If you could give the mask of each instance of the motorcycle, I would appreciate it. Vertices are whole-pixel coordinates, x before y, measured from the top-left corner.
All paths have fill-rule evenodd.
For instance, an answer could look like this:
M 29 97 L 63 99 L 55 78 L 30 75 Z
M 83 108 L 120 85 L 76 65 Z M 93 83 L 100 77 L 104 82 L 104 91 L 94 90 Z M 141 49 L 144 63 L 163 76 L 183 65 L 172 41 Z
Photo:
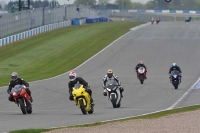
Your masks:
M 145 73 L 146 69 L 144 67 L 140 67 L 137 72 L 138 76 L 139 81 L 140 79 L 140 81 L 142 85 L 145 79 Z
M 154 24 L 154 20 L 151 20 L 151 24 L 153 25 Z
M 106 87 L 107 93 L 108 96 L 111 102 L 112 102 L 113 108 L 119 108 L 121 105 L 121 95 L 119 85 L 114 81 L 109 82 L 111 83 L 107 83 Z
M 160 19 L 157 19 L 156 22 L 157 25 L 160 21 Z
M 176 90 L 177 88 L 178 90 L 178 87 L 180 83 L 180 73 L 178 71 L 174 70 L 175 71 L 172 71 L 170 75 L 172 83 L 172 84 Z
M 94 108 L 92 104 L 91 103 L 91 99 L 89 94 L 81 84 L 78 83 L 76 84 L 75 85 L 72 92 L 73 97 L 76 104 L 81 110 L 83 114 L 87 114 L 87 111 L 90 115 L 91 114 L 94 112 Z
M 27 87 L 23 85 L 16 85 L 13 90 L 14 90 L 12 95 L 13 95 L 15 102 L 21 110 L 23 114 L 28 114 L 26 113 L 31 114 L 32 112 L 32 105 L 30 100 L 30 96 L 28 94 L 25 89 Z

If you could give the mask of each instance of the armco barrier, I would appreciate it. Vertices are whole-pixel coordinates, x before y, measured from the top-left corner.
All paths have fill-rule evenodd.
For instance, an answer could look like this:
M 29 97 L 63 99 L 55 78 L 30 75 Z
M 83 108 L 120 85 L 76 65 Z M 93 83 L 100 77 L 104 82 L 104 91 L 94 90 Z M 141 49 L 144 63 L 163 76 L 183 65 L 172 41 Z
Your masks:
M 107 22 L 108 20 L 108 18 L 102 17 L 89 17 L 87 18 L 86 19 L 86 23 L 90 23 L 103 22 Z
M 176 13 L 191 14 L 200 14 L 200 11 L 196 11 L 184 10 L 146 10 L 140 9 L 142 10 L 138 9 L 136 10 L 111 10 L 112 13 L 125 13 L 129 12 L 144 13 Z
M 0 46 L 3 46 L 10 43 L 20 40 L 25 38 L 30 37 L 36 34 L 42 33 L 43 32 L 47 32 L 47 31 L 59 28 L 66 27 L 71 25 L 71 21 L 63 21 L 65 22 L 61 22 L 47 25 L 42 26 L 32 29 L 28 31 L 23 32 L 15 35 L 10 36 L 0 39 Z M 82 20 L 81 19 L 81 24 L 82 24 L 86 21 Z
M 72 20 L 72 23 L 71 21 L 67 21 L 51 24 L 46 25 L 35 28 L 28 31 L 23 32 L 15 35 L 9 36 L 5 38 L 0 39 L 0 46 L 3 46 L 10 43 L 23 39 L 27 38 L 40 33 L 45 32 L 59 28 L 65 27 L 71 25 L 71 24 L 74 25 L 81 25 L 86 23 L 87 21 L 87 19 L 93 22 L 90 23 L 101 22 L 107 22 L 108 20 L 108 18 L 102 17 L 91 17 L 93 18 L 81 19 L 76 19 Z
M 72 20 L 72 25 L 81 25 L 86 23 L 86 19 L 79 19 L 77 18 Z

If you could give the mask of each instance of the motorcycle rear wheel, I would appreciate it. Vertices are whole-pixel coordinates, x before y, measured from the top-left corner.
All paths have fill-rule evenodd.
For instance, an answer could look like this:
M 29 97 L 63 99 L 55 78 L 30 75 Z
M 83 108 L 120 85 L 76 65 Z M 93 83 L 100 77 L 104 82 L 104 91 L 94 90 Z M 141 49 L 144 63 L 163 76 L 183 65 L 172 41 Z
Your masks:
M 82 113 L 85 114 L 87 113 L 84 105 L 83 100 L 80 100 L 79 102 Z
M 121 102 L 120 101 L 118 105 L 117 103 L 117 107 L 118 109 L 121 105 Z
M 92 106 L 90 111 L 87 112 L 90 114 L 91 114 L 95 111 L 94 110 L 93 106 Z

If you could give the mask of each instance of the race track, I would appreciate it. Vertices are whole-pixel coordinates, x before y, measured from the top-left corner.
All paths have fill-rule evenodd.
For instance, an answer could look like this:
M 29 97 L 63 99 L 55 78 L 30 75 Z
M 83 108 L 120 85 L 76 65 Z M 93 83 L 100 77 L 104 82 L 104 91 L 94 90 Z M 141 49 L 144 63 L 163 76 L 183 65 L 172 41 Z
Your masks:
M 29 83 L 33 93 L 33 114 L 29 115 L 23 115 L 17 106 L 7 100 L 7 87 L 2 87 L 0 90 L 0 132 L 9 132 L 7 131 L 29 128 L 47 128 L 51 127 L 73 125 L 107 120 L 139 115 L 169 108 L 196 82 L 200 75 L 199 71 L 200 67 L 200 31 L 199 22 L 192 22 L 189 24 L 182 22 L 162 22 L 158 25 L 149 25 L 135 31 L 130 32 L 118 40 L 109 47 L 76 70 L 77 74 L 85 78 L 90 84 L 93 91 L 93 96 L 95 103 L 94 114 L 90 115 L 83 115 L 80 110 L 73 101 L 69 101 L 68 96 L 68 73 L 51 79 Z M 109 101 L 103 96 L 102 79 L 106 72 L 109 68 L 113 69 L 120 79 L 125 90 L 121 108 L 114 109 Z M 169 68 L 174 61 L 182 68 L 183 74 L 182 82 L 178 90 L 175 90 L 168 80 L 168 72 Z M 142 86 L 136 77 L 135 66 L 142 59 L 148 68 L 147 79 Z M 190 94 L 181 101 L 176 107 L 186 106 L 194 103 L 186 101 L 190 98 Z M 197 101 L 193 100 L 196 105 Z

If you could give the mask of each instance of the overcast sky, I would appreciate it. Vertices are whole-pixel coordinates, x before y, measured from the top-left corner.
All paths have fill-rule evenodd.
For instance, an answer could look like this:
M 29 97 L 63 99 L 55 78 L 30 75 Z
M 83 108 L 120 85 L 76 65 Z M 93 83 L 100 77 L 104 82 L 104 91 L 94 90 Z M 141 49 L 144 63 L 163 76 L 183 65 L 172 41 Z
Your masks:
M 70 4 L 74 2 L 74 0 L 68 0 L 70 1 L 66 0 L 56 0 L 62 5 L 67 3 L 68 4 L 69 3 Z M 133 2 L 138 2 L 145 3 L 150 0 L 130 0 Z M 1 1 L 3 1 L 7 3 L 10 1 L 19 1 L 17 0 L 0 0 Z M 112 3 L 116 0 L 111 0 L 111 4 Z M 22 1 L 23 1 L 24 0 L 22 0 Z M 50 1 L 51 0 L 49 0 L 49 1 Z

